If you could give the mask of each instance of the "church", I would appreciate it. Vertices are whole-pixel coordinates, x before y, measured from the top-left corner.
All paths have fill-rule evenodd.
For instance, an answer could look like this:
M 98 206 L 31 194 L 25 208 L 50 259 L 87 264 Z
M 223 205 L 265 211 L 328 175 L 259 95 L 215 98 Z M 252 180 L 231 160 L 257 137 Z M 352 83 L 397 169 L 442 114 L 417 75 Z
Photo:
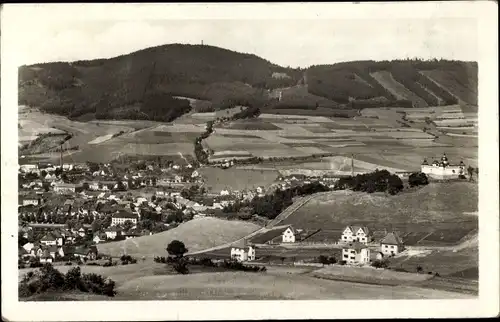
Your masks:
M 436 179 L 450 179 L 457 178 L 461 175 L 465 175 L 465 165 L 462 160 L 458 165 L 453 165 L 449 163 L 446 154 L 443 154 L 440 161 L 433 161 L 430 166 L 425 158 L 421 166 L 421 172 L 425 173 L 428 177 Z

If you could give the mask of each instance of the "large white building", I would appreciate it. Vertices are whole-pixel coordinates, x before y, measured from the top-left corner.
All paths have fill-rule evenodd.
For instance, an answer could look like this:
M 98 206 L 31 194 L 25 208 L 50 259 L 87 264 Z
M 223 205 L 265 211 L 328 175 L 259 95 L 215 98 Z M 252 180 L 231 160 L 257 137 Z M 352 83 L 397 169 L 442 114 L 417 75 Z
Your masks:
M 458 165 L 453 165 L 449 163 L 445 153 L 443 155 L 440 161 L 433 161 L 431 165 L 425 159 L 421 166 L 421 172 L 426 174 L 429 177 L 436 179 L 448 179 L 457 178 L 461 175 L 465 175 L 465 165 L 462 160 Z
M 231 259 L 234 259 L 238 261 L 251 261 L 255 260 L 255 248 L 252 244 L 247 246 L 245 240 L 242 245 L 233 245 L 233 246 L 230 253 Z
M 368 228 L 363 226 L 347 226 L 344 230 L 342 234 L 341 239 L 340 241 L 345 243 L 348 242 L 354 242 L 356 241 L 361 243 L 366 244 L 370 241 L 371 237 L 370 232 Z
M 365 244 L 355 241 L 356 242 L 349 243 L 344 246 L 342 250 L 342 260 L 349 264 L 366 264 L 370 262 L 370 250 Z
M 111 225 L 113 226 L 121 224 L 123 224 L 127 221 L 131 221 L 134 225 L 135 226 L 137 224 L 138 218 L 137 214 L 126 212 L 128 211 L 122 211 L 113 215 Z

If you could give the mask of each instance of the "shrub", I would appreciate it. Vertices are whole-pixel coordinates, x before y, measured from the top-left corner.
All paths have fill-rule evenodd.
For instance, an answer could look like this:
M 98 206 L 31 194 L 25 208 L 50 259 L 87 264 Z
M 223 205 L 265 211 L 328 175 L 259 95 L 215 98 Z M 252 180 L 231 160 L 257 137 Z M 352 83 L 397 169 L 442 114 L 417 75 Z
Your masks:
M 415 172 L 410 175 L 408 179 L 408 182 L 410 186 L 411 187 L 423 185 L 427 185 L 429 182 L 426 174 L 421 172 Z
M 387 261 L 383 260 L 374 260 L 371 264 L 372 267 L 379 268 L 387 268 L 388 266 L 388 265 Z

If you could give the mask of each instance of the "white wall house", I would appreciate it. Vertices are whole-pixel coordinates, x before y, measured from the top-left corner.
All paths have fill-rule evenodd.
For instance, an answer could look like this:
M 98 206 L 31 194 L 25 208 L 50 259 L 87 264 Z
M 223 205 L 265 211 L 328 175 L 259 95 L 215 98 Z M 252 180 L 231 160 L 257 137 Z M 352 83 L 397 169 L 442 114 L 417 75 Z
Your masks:
M 127 221 L 131 221 L 134 225 L 135 226 L 137 224 L 138 218 L 137 214 L 129 213 L 125 211 L 122 211 L 112 216 L 112 221 L 111 225 L 113 226 L 121 224 L 123 224 Z
M 342 260 L 346 261 L 347 264 L 368 264 L 370 261 L 370 250 L 365 244 L 355 241 L 356 242 L 349 243 L 344 246 L 342 250 Z
M 389 233 L 381 240 L 380 244 L 380 251 L 385 255 L 395 255 L 399 253 L 404 250 L 404 245 L 402 240 L 398 235 L 397 233 L 392 232 L 390 233 Z
M 357 226 L 347 226 L 344 230 L 341 237 L 341 242 L 352 242 L 357 241 L 361 243 L 366 244 L 370 241 L 371 237 L 369 229 L 367 227 Z
M 34 198 L 35 197 L 31 198 L 24 198 L 22 204 L 24 206 L 32 205 L 36 206 L 40 204 L 40 199 L 38 198 Z
M 424 160 L 421 166 L 421 172 L 426 174 L 429 177 L 436 179 L 448 179 L 457 178 L 461 175 L 465 175 L 465 165 L 462 160 L 458 165 L 451 165 L 448 161 L 446 154 L 442 154 L 441 161 L 435 161 L 431 163 L 433 164 L 428 164 L 427 160 Z
M 234 259 L 238 261 L 251 261 L 255 260 L 255 248 L 252 246 L 249 246 L 245 247 L 232 247 L 231 250 L 231 259 Z
M 285 243 L 295 243 L 296 239 L 296 233 L 294 229 L 290 226 L 282 233 L 282 242 Z

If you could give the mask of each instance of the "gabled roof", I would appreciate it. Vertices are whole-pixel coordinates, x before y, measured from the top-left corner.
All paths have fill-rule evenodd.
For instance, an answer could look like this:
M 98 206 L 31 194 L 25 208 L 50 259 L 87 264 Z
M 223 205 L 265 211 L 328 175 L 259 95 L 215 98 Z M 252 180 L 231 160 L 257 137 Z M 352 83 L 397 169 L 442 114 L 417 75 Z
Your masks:
M 45 250 L 42 255 L 41 258 L 52 258 L 48 250 Z
M 362 229 L 365 234 L 367 235 L 369 234 L 369 230 L 366 226 L 352 225 L 353 226 L 348 226 L 348 228 L 354 233 L 356 233 L 360 230 L 358 229 Z
M 136 219 L 138 218 L 137 214 L 132 213 L 122 210 L 124 211 L 121 211 L 112 215 L 112 218 L 127 218 Z
M 56 239 L 53 235 L 52 233 L 48 233 L 40 240 L 43 241 L 56 241 Z
M 295 235 L 295 232 L 292 226 L 288 225 L 284 225 L 286 226 L 281 226 L 275 227 L 261 234 L 254 237 L 250 240 L 253 243 L 264 243 L 272 240 L 282 235 L 288 228 L 292 228 L 292 232 L 293 230 Z
M 394 232 L 390 232 L 382 239 L 380 243 L 382 244 L 395 245 L 400 245 L 403 243 L 401 239 L 398 235 L 398 234 Z

